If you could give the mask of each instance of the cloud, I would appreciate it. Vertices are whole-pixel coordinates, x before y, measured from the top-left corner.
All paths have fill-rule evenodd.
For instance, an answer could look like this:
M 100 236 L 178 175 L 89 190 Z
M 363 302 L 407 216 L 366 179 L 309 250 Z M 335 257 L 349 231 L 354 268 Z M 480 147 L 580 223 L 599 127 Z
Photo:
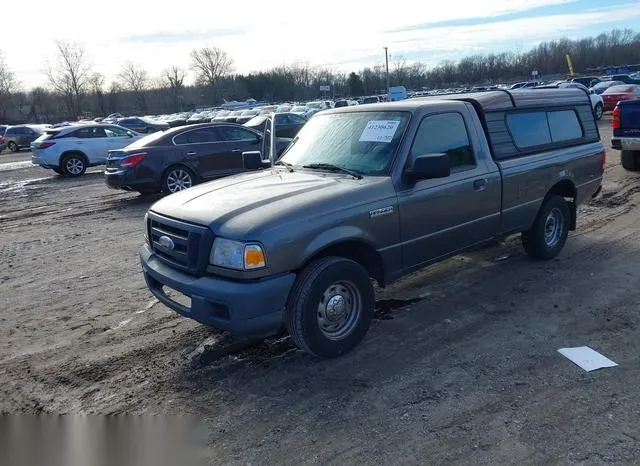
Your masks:
M 198 40 L 209 40 L 215 38 L 245 34 L 247 30 L 243 28 L 235 28 L 223 29 L 212 28 L 196 31 L 165 31 L 131 35 L 118 38 L 118 42 L 149 43 L 163 43 L 192 42 Z

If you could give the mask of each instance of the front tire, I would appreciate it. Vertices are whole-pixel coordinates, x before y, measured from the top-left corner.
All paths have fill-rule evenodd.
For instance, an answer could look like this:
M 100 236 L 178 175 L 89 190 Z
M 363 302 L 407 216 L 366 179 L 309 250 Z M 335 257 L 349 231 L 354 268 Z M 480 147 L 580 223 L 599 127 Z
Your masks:
M 77 177 L 81 176 L 85 173 L 87 168 L 87 164 L 85 159 L 82 155 L 78 154 L 69 154 L 63 158 L 62 165 L 62 169 L 67 176 L 72 177 Z
M 12 142 L 9 142 L 7 146 L 9 150 L 13 153 L 17 153 L 19 150 L 19 148 L 16 143 Z
M 557 256 L 564 246 L 567 238 L 571 222 L 571 213 L 565 198 L 555 195 L 548 198 L 543 204 L 531 229 L 522 233 L 522 241 L 525 251 L 533 258 L 539 260 L 550 260 Z
M 596 120 L 600 120 L 602 117 L 604 112 L 603 105 L 599 104 L 598 103 L 594 109 L 594 112 Z
M 163 178 L 162 191 L 167 194 L 175 193 L 191 187 L 196 184 L 195 175 L 191 170 L 183 166 L 175 166 L 168 169 Z
M 640 171 L 640 151 L 634 151 L 622 150 L 621 153 L 621 163 L 624 169 L 631 171 Z
M 367 271 L 358 263 L 341 257 L 325 257 L 312 262 L 299 273 L 288 300 L 285 312 L 285 322 L 288 330 L 296 345 L 303 350 L 317 357 L 324 358 L 335 358 L 347 353 L 358 345 L 368 331 L 373 315 L 375 304 L 373 287 Z

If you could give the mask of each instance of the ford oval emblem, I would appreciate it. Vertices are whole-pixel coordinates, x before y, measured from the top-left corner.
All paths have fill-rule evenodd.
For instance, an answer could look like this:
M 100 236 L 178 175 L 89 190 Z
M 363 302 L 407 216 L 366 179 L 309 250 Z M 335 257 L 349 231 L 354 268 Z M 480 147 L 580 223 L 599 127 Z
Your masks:
M 170 237 L 166 236 L 161 236 L 158 240 L 159 245 L 167 249 L 172 250 L 174 249 L 175 245 L 173 241 Z

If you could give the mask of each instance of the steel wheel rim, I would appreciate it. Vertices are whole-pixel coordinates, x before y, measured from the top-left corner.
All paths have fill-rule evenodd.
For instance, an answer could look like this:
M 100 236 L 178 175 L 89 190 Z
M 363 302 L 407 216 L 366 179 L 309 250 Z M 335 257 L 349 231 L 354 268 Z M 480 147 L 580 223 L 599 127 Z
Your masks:
M 170 192 L 174 193 L 188 188 L 192 187 L 193 183 L 190 174 L 184 170 L 180 169 L 171 171 L 167 177 L 167 186 Z
M 79 174 L 83 171 L 84 166 L 83 162 L 79 159 L 75 158 L 71 158 L 73 159 L 70 159 L 66 162 L 65 167 L 68 173 L 75 175 Z
M 320 330 L 325 337 L 334 341 L 341 340 L 345 338 L 354 331 L 362 313 L 362 297 L 357 287 L 352 283 L 348 281 L 338 281 L 329 286 L 321 296 L 317 311 L 317 322 Z
M 547 217 L 544 228 L 544 236 L 545 244 L 549 247 L 554 247 L 558 244 L 563 233 L 563 217 L 562 212 L 557 208 L 553 208 Z

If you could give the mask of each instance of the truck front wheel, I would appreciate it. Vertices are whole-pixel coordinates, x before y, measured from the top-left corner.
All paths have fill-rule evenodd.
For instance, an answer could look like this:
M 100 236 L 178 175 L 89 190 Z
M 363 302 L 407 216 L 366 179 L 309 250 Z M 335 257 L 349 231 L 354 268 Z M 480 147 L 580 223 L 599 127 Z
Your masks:
M 622 150 L 621 153 L 621 163 L 624 169 L 631 171 L 640 171 L 640 151 L 636 151 Z
M 289 332 L 298 347 L 313 355 L 323 358 L 335 358 L 348 352 L 358 345 L 368 331 L 373 315 L 375 304 L 373 287 L 367 271 L 355 261 L 339 257 L 325 257 L 312 262 L 301 271 L 297 278 L 288 300 L 285 315 L 285 322 Z
M 522 233 L 522 242 L 525 250 L 532 258 L 542 260 L 549 260 L 554 258 L 563 248 L 567 238 L 571 222 L 571 213 L 565 198 L 555 195 L 548 198 L 543 204 L 531 229 Z

